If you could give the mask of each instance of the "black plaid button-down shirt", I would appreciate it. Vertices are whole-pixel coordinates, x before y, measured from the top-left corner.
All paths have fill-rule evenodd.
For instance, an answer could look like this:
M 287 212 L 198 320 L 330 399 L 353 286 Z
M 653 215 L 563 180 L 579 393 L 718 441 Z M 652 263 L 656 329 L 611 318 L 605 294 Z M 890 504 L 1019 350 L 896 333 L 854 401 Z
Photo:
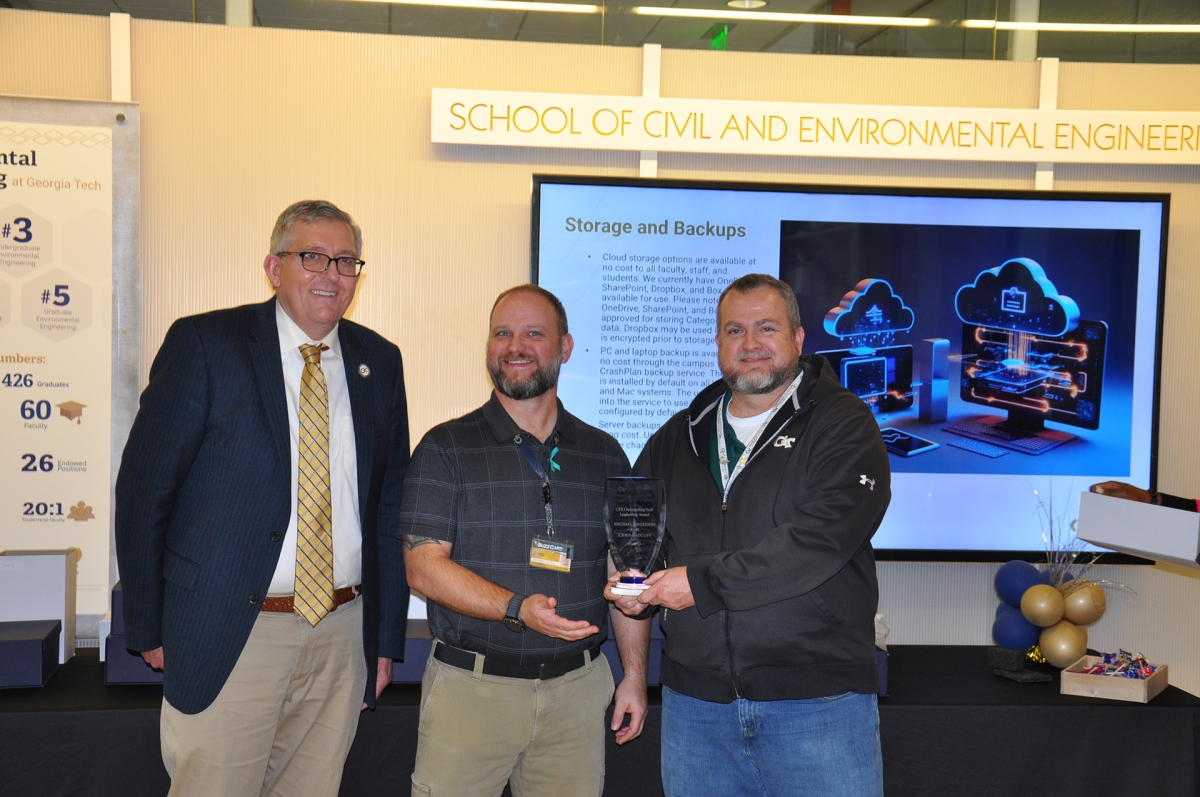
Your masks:
M 524 634 L 509 631 L 502 623 L 472 619 L 430 601 L 428 612 L 432 635 L 443 643 L 513 663 L 538 664 L 570 658 L 602 643 L 607 635 L 608 619 L 603 590 L 606 579 L 607 544 L 603 521 L 605 478 L 630 475 L 628 459 L 615 438 L 573 417 L 559 403 L 557 425 L 545 445 L 517 427 L 494 394 L 486 405 L 467 415 L 430 429 L 413 453 L 404 482 L 398 532 L 452 543 L 452 560 L 488 580 L 522 595 L 543 594 L 557 598 L 559 615 L 574 620 L 586 620 L 600 628 L 601 633 L 573 643 L 544 636 L 528 629 Z M 532 539 L 547 533 L 541 481 L 513 439 L 519 434 L 526 440 L 550 478 L 556 538 L 574 543 L 574 557 L 569 574 L 528 565 Z M 554 461 L 562 470 L 551 470 L 550 453 L 557 446 Z

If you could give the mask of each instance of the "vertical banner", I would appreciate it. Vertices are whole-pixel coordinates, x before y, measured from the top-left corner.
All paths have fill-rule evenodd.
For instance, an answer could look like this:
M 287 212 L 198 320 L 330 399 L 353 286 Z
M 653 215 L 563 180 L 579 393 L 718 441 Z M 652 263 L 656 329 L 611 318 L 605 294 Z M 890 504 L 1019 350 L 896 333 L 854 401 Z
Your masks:
M 80 548 L 78 613 L 103 613 L 107 608 L 112 429 L 113 299 L 113 136 L 111 128 L 8 121 L 0 116 L 0 482 L 0 549 Z

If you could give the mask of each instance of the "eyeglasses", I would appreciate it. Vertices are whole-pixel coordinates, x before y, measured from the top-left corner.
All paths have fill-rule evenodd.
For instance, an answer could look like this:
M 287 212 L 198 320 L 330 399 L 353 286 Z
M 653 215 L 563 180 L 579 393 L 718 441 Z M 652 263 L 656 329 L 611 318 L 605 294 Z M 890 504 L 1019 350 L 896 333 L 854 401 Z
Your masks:
M 358 277 L 366 261 L 352 257 L 340 257 L 332 258 L 322 253 L 307 251 L 305 252 L 278 252 L 276 256 L 298 255 L 302 268 L 310 272 L 323 273 L 329 269 L 331 263 L 336 262 L 336 270 L 341 276 L 350 277 Z

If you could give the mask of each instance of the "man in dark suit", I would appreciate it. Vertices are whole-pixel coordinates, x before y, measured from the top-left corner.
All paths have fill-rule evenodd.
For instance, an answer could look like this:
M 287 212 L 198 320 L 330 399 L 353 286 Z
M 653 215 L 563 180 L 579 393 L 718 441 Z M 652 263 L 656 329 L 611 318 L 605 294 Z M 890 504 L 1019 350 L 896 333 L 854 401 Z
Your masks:
M 361 231 L 347 214 L 326 201 L 296 202 L 279 216 L 263 266 L 277 294 L 268 302 L 183 318 L 172 325 L 156 357 L 125 449 L 116 487 L 116 540 L 128 643 L 165 676 L 160 740 L 173 795 L 336 795 L 361 709 L 373 703 L 391 677 L 391 660 L 403 657 L 408 591 L 396 528 L 400 486 L 409 455 L 406 402 L 400 351 L 380 335 L 342 318 L 354 296 L 361 267 Z

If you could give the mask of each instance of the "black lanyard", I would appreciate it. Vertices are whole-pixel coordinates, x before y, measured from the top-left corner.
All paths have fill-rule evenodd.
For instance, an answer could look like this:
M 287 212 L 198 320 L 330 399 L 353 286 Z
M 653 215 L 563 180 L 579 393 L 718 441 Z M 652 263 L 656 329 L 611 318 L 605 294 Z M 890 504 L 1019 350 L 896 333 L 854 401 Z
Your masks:
M 545 506 L 545 513 L 548 537 L 555 538 L 555 533 L 553 524 L 552 497 L 549 476 L 541 465 L 528 443 L 521 435 L 517 434 L 514 440 L 525 459 L 533 469 L 536 475 L 541 479 L 542 493 Z

